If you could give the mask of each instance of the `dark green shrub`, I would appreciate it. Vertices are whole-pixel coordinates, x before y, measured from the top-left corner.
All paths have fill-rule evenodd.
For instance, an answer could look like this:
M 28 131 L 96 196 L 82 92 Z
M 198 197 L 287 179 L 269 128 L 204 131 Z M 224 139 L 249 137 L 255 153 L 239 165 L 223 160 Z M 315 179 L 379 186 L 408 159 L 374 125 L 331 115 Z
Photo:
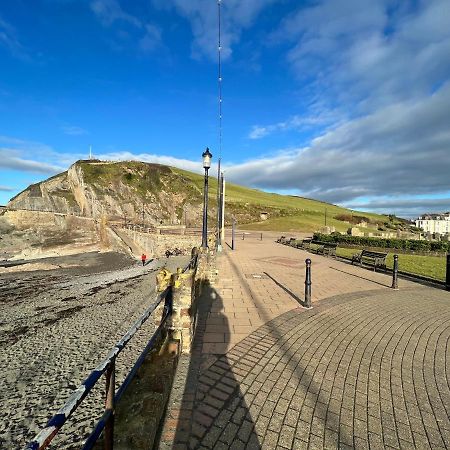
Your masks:
M 325 242 L 332 242 L 367 247 L 372 247 L 398 249 L 401 250 L 418 252 L 445 252 L 450 250 L 450 246 L 448 242 L 439 241 L 411 240 L 392 238 L 368 237 L 364 237 L 345 235 L 334 233 L 330 235 L 324 235 L 320 233 L 315 233 L 313 239 Z

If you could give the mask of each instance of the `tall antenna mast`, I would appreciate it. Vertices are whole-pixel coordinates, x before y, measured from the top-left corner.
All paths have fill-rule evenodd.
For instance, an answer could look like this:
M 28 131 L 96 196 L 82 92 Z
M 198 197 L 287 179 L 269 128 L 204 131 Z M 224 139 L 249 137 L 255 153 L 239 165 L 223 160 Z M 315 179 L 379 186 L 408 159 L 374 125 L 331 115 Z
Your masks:
M 222 205 L 221 196 L 221 167 L 222 145 L 222 81 L 221 58 L 221 53 L 222 49 L 221 44 L 221 0 L 218 0 L 217 4 L 218 6 L 218 113 L 219 153 L 217 177 L 217 248 L 218 252 L 222 249 L 221 240 L 221 221 L 222 223 L 221 214 Z
M 221 41 L 221 0 L 218 0 L 218 91 L 219 97 L 218 101 L 219 111 L 218 110 L 219 115 L 218 120 L 219 118 L 219 161 L 221 161 L 222 151 L 222 79 L 221 54 L 222 50 Z
M 89 150 L 89 159 L 92 160 L 92 145 L 90 145 Z

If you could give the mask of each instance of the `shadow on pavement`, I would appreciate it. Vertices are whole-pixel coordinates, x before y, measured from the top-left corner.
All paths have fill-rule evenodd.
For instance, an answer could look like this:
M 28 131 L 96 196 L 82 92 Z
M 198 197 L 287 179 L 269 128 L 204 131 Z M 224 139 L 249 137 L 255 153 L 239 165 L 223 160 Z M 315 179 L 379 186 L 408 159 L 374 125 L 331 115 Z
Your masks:
M 274 283 L 282 289 L 288 294 L 302 306 L 305 306 L 305 302 L 301 299 L 295 294 L 283 285 L 280 283 L 268 273 L 267 272 L 263 272 L 267 277 L 271 279 Z
M 344 387 L 344 380 L 326 379 L 322 376 L 317 378 L 318 369 L 325 370 L 331 365 L 330 359 L 325 366 L 314 357 L 315 349 L 320 352 L 320 342 L 334 334 L 333 326 L 329 328 L 325 336 L 316 337 L 317 317 L 322 309 L 318 304 L 310 311 L 294 309 L 272 319 L 264 311 L 264 305 L 258 305 L 259 301 L 254 297 L 250 286 L 233 261 L 229 259 L 230 264 L 245 291 L 253 298 L 260 311 L 260 317 L 267 322 L 238 345 L 251 343 L 242 359 L 251 356 L 247 362 L 249 369 L 242 382 L 247 383 L 246 378 L 260 380 L 253 383 L 258 391 L 259 404 L 251 403 L 250 408 L 254 416 L 254 422 L 258 432 L 258 439 L 263 448 L 274 449 L 281 445 L 285 448 L 336 448 L 341 433 L 345 436 L 342 448 L 351 448 L 349 444 L 345 447 L 345 441 L 352 442 L 353 436 L 342 428 L 339 416 L 341 406 L 330 408 L 330 402 L 337 401 L 332 397 L 334 387 L 339 382 L 339 388 Z M 253 360 L 253 348 L 267 345 L 267 351 L 257 364 Z M 296 296 L 266 273 L 278 285 L 295 298 Z M 338 333 L 342 339 L 346 339 L 347 333 Z M 322 389 L 326 382 L 326 390 Z
M 224 333 L 224 341 L 230 334 L 230 326 L 221 310 L 223 301 L 212 287 L 207 288 L 199 302 L 198 321 L 193 353 L 188 365 L 188 380 L 183 388 L 182 403 L 178 413 L 174 435 L 175 444 L 161 449 L 190 448 L 215 449 L 240 448 L 253 449 L 300 448 L 335 449 L 399 447 L 401 432 L 409 433 L 410 443 L 404 448 L 414 448 L 414 443 L 426 442 L 427 446 L 417 444 L 416 448 L 429 448 L 426 435 L 412 435 L 418 428 L 405 428 L 392 412 L 411 419 L 409 407 L 417 401 L 415 394 L 405 390 L 399 391 L 391 381 L 392 373 L 404 374 L 403 359 L 398 356 L 394 365 L 389 344 L 403 338 L 404 352 L 410 341 L 409 335 L 414 333 L 419 337 L 436 319 L 426 306 L 416 301 L 414 314 L 410 312 L 405 318 L 405 305 L 411 308 L 410 294 L 403 299 L 392 291 L 356 295 L 346 294 L 316 303 L 313 309 L 307 311 L 295 308 L 273 319 L 233 260 L 225 254 L 240 286 L 252 299 L 264 324 L 241 341 L 224 355 L 202 355 L 204 335 L 212 330 L 218 334 Z M 409 406 L 398 404 L 399 396 L 394 395 L 393 388 L 412 399 Z M 439 436 L 434 436 L 435 442 L 441 442 Z M 390 309 L 383 308 L 388 301 Z
M 223 315 L 223 300 L 213 287 L 207 284 L 198 300 L 195 334 L 190 358 L 182 356 L 179 364 L 187 364 L 186 382 L 184 386 L 177 406 L 172 405 L 165 422 L 175 426 L 174 436 L 161 436 L 159 449 L 192 448 L 229 448 L 239 440 L 242 448 L 257 449 L 261 447 L 254 429 L 254 423 L 240 389 L 240 384 L 235 377 L 232 367 L 234 360 L 223 354 L 229 346 L 231 331 L 227 318 Z M 213 340 L 217 340 L 216 355 L 213 347 L 209 353 L 203 353 L 205 333 L 208 333 L 208 346 Z
M 359 275 L 349 272 L 333 267 L 330 266 L 329 268 L 345 274 L 348 275 L 373 283 L 379 285 L 383 287 L 390 287 L 390 285 L 381 283 L 373 280 L 369 278 L 363 277 Z

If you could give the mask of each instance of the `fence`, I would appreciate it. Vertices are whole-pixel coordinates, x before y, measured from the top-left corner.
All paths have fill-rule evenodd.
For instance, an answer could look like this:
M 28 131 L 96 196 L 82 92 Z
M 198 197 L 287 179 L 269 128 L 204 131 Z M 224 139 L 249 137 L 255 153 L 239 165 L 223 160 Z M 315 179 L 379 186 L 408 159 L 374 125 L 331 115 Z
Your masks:
M 106 387 L 105 411 L 94 429 L 83 446 L 83 450 L 91 450 L 104 430 L 104 449 L 109 450 L 113 449 L 114 431 L 114 414 L 115 404 L 119 401 L 138 370 L 144 361 L 147 354 L 156 344 L 161 336 L 172 313 L 172 300 L 173 294 L 171 284 L 157 295 L 154 302 L 133 325 L 128 331 L 115 345 L 106 356 L 75 391 L 66 402 L 48 422 L 45 428 L 39 432 L 27 446 L 25 450 L 40 450 L 45 449 L 100 379 L 105 373 Z M 116 393 L 115 391 L 115 373 L 116 359 L 128 343 L 153 313 L 164 301 L 164 306 L 161 320 L 158 326 Z M 181 272 L 184 273 L 197 266 L 197 255 L 194 255 Z

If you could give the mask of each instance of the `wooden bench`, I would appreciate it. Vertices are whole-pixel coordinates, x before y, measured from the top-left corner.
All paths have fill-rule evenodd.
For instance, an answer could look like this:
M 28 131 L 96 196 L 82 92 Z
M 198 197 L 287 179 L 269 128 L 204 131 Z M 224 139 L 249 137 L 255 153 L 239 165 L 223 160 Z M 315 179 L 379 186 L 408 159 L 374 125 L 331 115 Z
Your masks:
M 337 243 L 328 242 L 314 241 L 314 239 L 311 243 L 319 246 L 316 250 L 315 250 L 317 254 L 321 254 L 325 256 L 332 256 L 336 257 L 336 253 Z
M 363 262 L 367 264 L 373 264 L 374 270 L 375 272 L 377 267 L 382 267 L 380 268 L 386 269 L 386 258 L 388 253 L 377 252 L 363 249 L 361 252 L 356 254 L 352 256 L 352 263 L 357 262 L 362 266 Z
M 322 249 L 322 254 L 325 256 L 331 256 L 336 257 L 336 255 L 337 243 L 325 243 Z
M 294 243 L 294 247 L 298 249 L 301 249 L 303 244 L 303 241 L 301 240 L 296 240 Z
M 285 245 L 291 245 L 291 242 L 296 240 L 292 237 L 290 238 L 286 238 L 285 236 L 281 236 L 276 242 Z
M 304 239 L 301 244 L 301 248 L 307 250 L 309 249 L 312 241 L 312 239 Z

